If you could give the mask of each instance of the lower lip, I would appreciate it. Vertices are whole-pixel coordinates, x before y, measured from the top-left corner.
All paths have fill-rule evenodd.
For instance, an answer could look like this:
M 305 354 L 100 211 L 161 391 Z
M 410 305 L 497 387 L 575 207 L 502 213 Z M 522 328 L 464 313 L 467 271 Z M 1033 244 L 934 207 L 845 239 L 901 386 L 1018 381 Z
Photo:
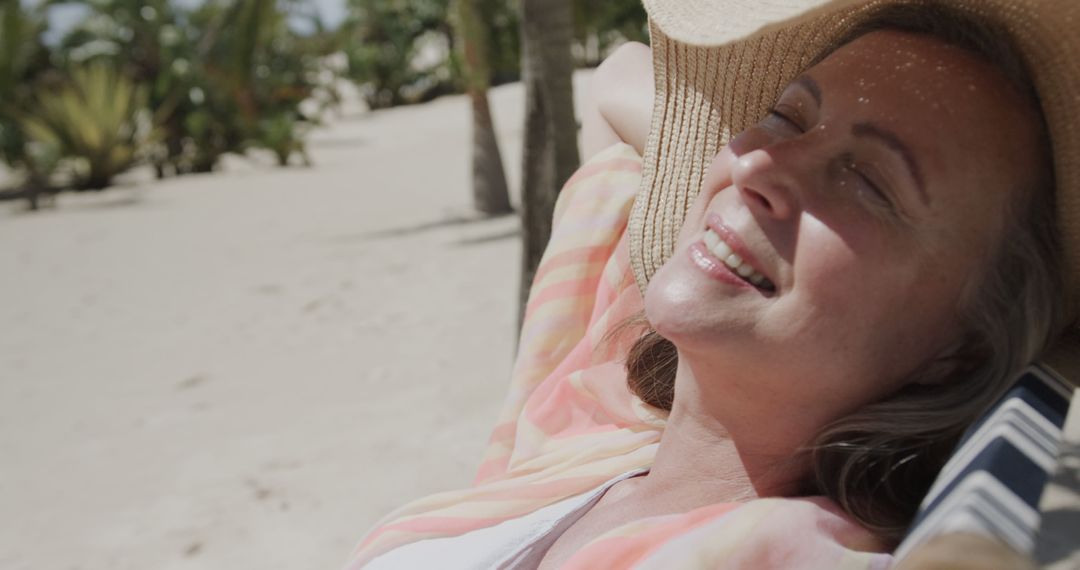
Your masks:
M 757 289 L 752 285 L 745 281 L 740 277 L 729 267 L 711 253 L 703 242 L 699 241 L 691 246 L 688 251 L 691 261 L 707 275 L 715 280 L 749 289 Z

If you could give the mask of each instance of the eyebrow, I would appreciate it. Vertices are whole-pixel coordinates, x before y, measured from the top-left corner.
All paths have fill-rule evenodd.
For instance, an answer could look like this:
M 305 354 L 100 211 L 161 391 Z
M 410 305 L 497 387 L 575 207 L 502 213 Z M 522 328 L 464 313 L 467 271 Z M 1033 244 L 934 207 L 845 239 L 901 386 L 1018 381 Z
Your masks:
M 852 125 L 852 134 L 857 137 L 869 137 L 874 138 L 885 144 L 889 148 L 901 156 L 915 181 L 919 195 L 924 205 L 929 205 L 930 200 L 925 188 L 925 184 L 921 168 L 912 151 L 895 133 L 869 122 L 862 122 Z

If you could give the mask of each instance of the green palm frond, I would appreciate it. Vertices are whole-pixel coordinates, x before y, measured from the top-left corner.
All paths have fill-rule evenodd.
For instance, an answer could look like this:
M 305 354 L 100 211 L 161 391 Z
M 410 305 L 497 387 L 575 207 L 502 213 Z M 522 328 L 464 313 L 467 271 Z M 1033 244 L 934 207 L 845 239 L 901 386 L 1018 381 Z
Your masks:
M 0 95 L 8 95 L 25 75 L 40 50 L 40 46 L 37 40 L 44 27 L 44 23 L 39 15 L 27 12 L 18 1 L 0 0 Z
M 134 165 L 140 144 L 144 141 L 137 127 L 137 116 L 144 108 L 147 95 L 146 89 L 120 73 L 113 66 L 103 63 L 91 63 L 72 71 L 71 81 L 55 92 L 43 93 L 31 113 L 23 119 L 23 126 L 33 140 L 56 147 L 61 155 L 77 159 L 83 165 L 75 175 L 77 188 L 98 189 L 107 186 L 113 177 Z
M 26 103 L 34 97 L 33 83 L 35 78 L 46 66 L 48 53 L 41 41 L 41 35 L 46 27 L 42 10 L 25 7 L 17 0 L 0 0 L 0 159 L 17 170 L 36 171 L 36 166 L 27 150 L 25 133 L 17 119 Z

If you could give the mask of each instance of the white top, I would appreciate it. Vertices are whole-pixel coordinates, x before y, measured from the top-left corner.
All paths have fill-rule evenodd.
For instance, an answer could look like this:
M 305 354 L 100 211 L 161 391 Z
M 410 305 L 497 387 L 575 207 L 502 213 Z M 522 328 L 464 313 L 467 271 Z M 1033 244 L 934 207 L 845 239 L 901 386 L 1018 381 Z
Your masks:
M 647 472 L 647 469 L 637 469 L 618 476 L 591 490 L 547 506 L 524 516 L 506 521 L 490 527 L 478 529 L 458 536 L 427 539 L 403 545 L 377 557 L 364 566 L 369 570 L 395 570 L 417 568 L 438 568 L 447 570 L 536 569 L 550 546 L 575 522 L 581 518 L 603 495 L 615 483 Z

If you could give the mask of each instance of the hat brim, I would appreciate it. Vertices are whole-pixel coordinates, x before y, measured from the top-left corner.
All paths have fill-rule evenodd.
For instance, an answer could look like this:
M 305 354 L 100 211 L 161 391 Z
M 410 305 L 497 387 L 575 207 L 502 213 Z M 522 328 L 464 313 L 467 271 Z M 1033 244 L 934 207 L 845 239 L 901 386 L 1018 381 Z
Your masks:
M 643 0 L 650 22 L 656 92 L 651 127 L 644 154 L 642 185 L 632 211 L 629 226 L 632 268 L 642 293 L 652 276 L 672 253 L 683 219 L 700 189 L 708 164 L 729 139 L 759 121 L 790 81 L 874 10 L 893 3 L 926 4 L 931 0 Z M 939 0 L 935 2 L 972 15 L 1005 31 L 1027 65 L 1047 122 L 1055 166 L 1057 216 L 1062 239 L 1068 321 L 1075 323 L 1080 297 L 1080 131 L 1075 112 L 1080 100 L 1080 5 L 1076 0 Z

